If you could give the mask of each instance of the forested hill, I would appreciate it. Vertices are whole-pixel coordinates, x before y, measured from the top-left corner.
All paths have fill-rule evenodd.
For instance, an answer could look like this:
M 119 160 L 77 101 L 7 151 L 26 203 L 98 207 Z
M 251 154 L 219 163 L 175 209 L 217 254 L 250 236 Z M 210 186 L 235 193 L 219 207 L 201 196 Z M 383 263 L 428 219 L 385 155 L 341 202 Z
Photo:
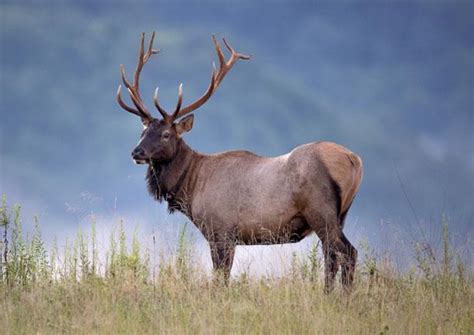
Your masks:
M 41 4 L 15 1 L 1 1 L 1 50 L 0 77 L 1 123 L 0 188 L 10 199 L 47 218 L 53 231 L 72 215 L 78 218 L 91 212 L 106 216 L 113 211 L 140 218 L 143 225 L 154 223 L 167 213 L 147 196 L 144 181 L 144 168 L 131 164 L 130 153 L 139 136 L 141 125 L 138 119 L 117 106 L 115 94 L 119 81 L 119 64 L 124 63 L 130 75 L 134 69 L 140 32 L 158 31 L 156 46 L 163 50 L 146 67 L 142 76 L 142 93 L 151 108 L 154 88 L 159 85 L 164 106 L 175 106 L 178 84 L 183 81 L 185 103 L 197 98 L 207 87 L 215 55 L 210 37 L 212 33 L 227 37 L 236 50 L 253 55 L 250 61 L 237 64 L 211 100 L 197 112 L 193 131 L 185 138 L 195 150 L 208 153 L 232 149 L 247 149 L 262 155 L 279 155 L 305 142 L 329 140 L 345 145 L 364 159 L 365 177 L 347 225 L 350 233 L 372 234 L 381 219 L 403 229 L 438 221 L 442 212 L 447 215 L 455 233 L 472 232 L 474 188 L 473 88 L 474 62 L 472 33 L 474 26 L 472 2 L 410 4 L 367 2 L 362 4 L 270 1 L 258 6 L 252 2 L 118 2 L 46 1 Z

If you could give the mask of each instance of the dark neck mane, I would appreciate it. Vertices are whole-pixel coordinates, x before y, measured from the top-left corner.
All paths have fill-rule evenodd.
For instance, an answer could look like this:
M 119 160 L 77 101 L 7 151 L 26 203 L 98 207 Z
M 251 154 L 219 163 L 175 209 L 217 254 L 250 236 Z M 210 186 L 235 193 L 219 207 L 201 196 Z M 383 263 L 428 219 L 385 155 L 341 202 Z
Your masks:
M 192 188 L 195 180 L 193 171 L 199 160 L 200 155 L 194 151 L 181 139 L 178 144 L 178 148 L 175 157 L 164 163 L 159 163 L 153 162 L 148 168 L 146 178 L 148 191 L 153 198 L 161 203 L 165 199 L 168 203 L 168 208 L 170 212 L 178 210 L 186 215 L 190 216 Z

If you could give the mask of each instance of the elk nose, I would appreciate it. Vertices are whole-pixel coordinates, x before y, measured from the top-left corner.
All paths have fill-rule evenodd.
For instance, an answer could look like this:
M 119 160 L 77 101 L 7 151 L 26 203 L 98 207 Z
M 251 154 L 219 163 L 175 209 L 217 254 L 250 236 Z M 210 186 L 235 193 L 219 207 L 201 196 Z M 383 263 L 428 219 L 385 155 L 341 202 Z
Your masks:
M 145 151 L 142 149 L 137 147 L 132 151 L 131 155 L 134 160 L 142 160 L 146 159 Z

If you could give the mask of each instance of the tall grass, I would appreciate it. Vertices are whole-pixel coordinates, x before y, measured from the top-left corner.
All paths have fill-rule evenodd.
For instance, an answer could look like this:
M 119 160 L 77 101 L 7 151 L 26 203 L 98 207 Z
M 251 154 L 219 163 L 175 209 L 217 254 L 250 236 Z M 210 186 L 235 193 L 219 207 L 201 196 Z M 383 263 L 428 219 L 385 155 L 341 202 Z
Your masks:
M 111 234 L 108 246 L 101 256 L 97 246 L 96 223 L 92 223 L 90 232 L 78 232 L 74 241 L 65 241 L 62 247 L 54 240 L 48 251 L 42 238 L 37 217 L 31 237 L 23 232 L 19 206 L 8 207 L 4 197 L 0 215 L 2 234 L 2 260 L 0 270 L 0 333 L 11 334 L 24 333 L 53 334 L 57 333 L 156 334 L 202 333 L 209 334 L 272 334 L 276 333 L 291 334 L 425 334 L 469 334 L 474 332 L 473 276 L 463 263 L 457 258 L 449 244 L 449 232 L 446 225 L 443 231 L 442 260 L 433 262 L 432 252 L 421 248 L 416 250 L 413 269 L 404 273 L 396 271 L 387 257 L 379 257 L 366 245 L 358 266 L 354 290 L 349 296 L 338 290 L 328 296 L 323 293 L 322 261 L 318 244 L 314 245 L 306 257 L 293 256 L 290 270 L 286 275 L 277 277 L 253 277 L 244 273 L 232 279 L 229 286 L 223 285 L 201 269 L 199 262 L 193 256 L 193 245 L 189 243 L 185 229 L 181 231 L 175 254 L 169 257 L 161 256 L 159 262 L 151 262 L 150 251 L 143 249 L 135 231 L 131 238 L 127 238 L 121 221 Z M 156 253 L 156 240 L 154 236 L 152 254 Z

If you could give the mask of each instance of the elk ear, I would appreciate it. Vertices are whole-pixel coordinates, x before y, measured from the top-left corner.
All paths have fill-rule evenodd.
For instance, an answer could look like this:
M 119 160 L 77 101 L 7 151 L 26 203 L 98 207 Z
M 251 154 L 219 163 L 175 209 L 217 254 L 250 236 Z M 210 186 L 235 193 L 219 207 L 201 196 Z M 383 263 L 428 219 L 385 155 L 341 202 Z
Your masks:
M 175 126 L 177 131 L 178 135 L 180 135 L 191 130 L 193 125 L 194 117 L 194 115 L 192 114 L 190 115 L 185 117 L 177 122 Z
M 143 118 L 142 117 L 141 122 L 144 128 L 147 128 L 149 125 L 150 124 L 150 120 Z

